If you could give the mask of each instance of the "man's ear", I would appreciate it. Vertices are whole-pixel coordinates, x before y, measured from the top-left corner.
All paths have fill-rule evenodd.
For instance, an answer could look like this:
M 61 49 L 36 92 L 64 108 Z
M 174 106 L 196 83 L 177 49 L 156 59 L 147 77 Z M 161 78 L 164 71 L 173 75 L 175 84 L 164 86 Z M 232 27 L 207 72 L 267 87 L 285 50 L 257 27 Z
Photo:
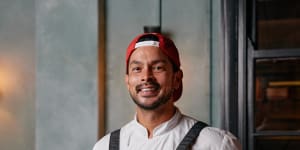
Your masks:
M 183 75 L 183 73 L 181 69 L 179 70 L 175 73 L 175 79 L 174 77 L 175 82 L 174 80 L 175 84 L 173 85 L 175 85 L 175 89 L 178 89 L 182 81 Z
M 129 77 L 127 73 L 125 76 L 125 82 L 128 89 L 129 89 Z

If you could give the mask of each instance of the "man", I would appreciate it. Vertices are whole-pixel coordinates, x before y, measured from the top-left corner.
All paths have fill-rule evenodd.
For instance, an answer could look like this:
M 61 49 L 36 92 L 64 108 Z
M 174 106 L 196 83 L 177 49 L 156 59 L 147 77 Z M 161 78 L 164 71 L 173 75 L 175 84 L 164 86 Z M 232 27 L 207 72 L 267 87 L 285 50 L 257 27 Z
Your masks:
M 173 150 L 177 149 L 208 150 L 237 150 L 241 149 L 239 143 L 236 138 L 228 132 L 212 127 L 205 127 L 206 125 L 190 117 L 183 115 L 173 103 L 180 98 L 182 91 L 182 81 L 183 73 L 180 67 L 180 61 L 178 51 L 172 40 L 159 33 L 146 33 L 137 36 L 128 46 L 126 56 L 126 75 L 125 80 L 131 97 L 136 105 L 136 114 L 134 120 L 130 122 L 119 130 L 105 136 L 98 142 L 95 145 L 93 150 L 156 150 Z

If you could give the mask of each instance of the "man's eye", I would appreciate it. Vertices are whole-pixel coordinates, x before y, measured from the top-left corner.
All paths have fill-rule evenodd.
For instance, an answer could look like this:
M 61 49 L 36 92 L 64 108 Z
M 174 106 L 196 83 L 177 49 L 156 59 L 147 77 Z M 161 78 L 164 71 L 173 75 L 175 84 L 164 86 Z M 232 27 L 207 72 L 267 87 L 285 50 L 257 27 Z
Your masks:
M 139 67 L 133 67 L 131 70 L 134 72 L 138 72 L 142 69 Z
M 163 71 L 165 69 L 161 66 L 156 66 L 152 68 L 154 69 L 153 70 L 157 72 Z

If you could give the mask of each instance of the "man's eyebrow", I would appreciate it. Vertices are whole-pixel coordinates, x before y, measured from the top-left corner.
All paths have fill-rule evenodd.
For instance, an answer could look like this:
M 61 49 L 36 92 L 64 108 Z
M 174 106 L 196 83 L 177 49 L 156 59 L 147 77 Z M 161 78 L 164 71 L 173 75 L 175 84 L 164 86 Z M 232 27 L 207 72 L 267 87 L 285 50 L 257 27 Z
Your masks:
M 130 62 L 129 65 L 136 64 L 142 64 L 142 62 L 135 60 L 134 60 Z
M 166 64 L 167 62 L 168 61 L 162 59 L 160 60 L 155 60 L 150 63 L 152 64 L 162 63 Z
M 161 59 L 157 60 L 155 60 L 151 61 L 151 64 L 156 64 L 160 63 L 167 64 L 167 60 Z M 131 65 L 136 65 L 143 64 L 141 61 L 133 60 L 128 64 Z

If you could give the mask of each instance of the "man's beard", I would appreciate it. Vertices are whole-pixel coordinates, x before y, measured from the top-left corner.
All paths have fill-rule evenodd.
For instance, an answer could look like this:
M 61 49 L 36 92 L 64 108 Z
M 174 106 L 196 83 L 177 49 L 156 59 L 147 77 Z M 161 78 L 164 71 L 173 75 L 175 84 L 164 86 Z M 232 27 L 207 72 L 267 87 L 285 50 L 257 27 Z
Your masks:
M 154 102 L 154 103 L 150 105 L 146 105 L 139 102 L 138 99 L 135 98 L 132 94 L 131 92 L 130 95 L 135 104 L 139 107 L 145 110 L 154 110 L 158 108 L 160 106 L 168 102 L 169 99 L 170 101 L 172 94 L 173 96 L 173 90 L 169 90 L 171 91 L 167 91 L 167 93 L 157 98 L 159 99 Z M 150 82 L 152 83 L 146 83 L 148 84 L 152 84 L 156 86 L 159 86 L 159 90 L 160 89 L 160 85 L 158 83 L 154 83 Z M 142 85 L 139 85 L 136 87 L 140 86 Z

